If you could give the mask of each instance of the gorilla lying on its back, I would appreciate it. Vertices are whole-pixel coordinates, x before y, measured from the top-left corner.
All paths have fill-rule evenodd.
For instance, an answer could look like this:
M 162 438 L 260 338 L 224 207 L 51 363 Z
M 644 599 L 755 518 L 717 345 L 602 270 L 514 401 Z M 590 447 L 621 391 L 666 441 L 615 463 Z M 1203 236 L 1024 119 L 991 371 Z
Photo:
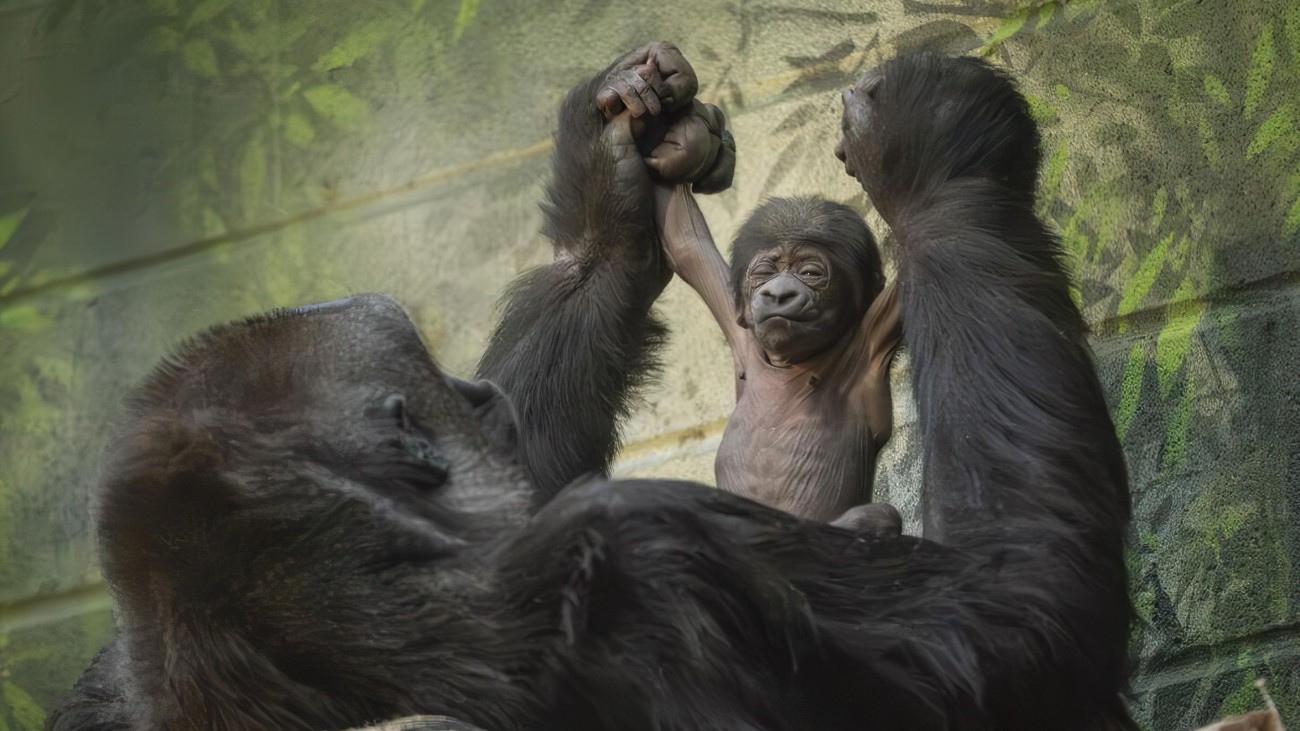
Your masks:
M 549 729 L 1110 729 L 1131 727 L 1121 701 L 1126 620 L 1121 542 L 1128 507 L 1123 464 L 1059 263 L 1059 246 L 1035 219 L 1024 171 L 1037 165 L 1037 140 L 1023 100 L 1006 78 L 979 62 L 919 57 L 897 59 L 856 90 L 845 118 L 846 159 L 901 238 L 900 294 L 914 366 L 926 459 L 927 520 L 951 545 L 909 537 L 875 539 L 795 517 L 719 490 L 684 482 L 577 480 L 607 466 L 631 392 L 650 367 L 660 331 L 648 313 L 667 279 L 655 234 L 653 193 L 627 115 L 602 89 L 635 94 L 673 115 L 694 95 L 675 49 L 655 46 L 635 52 L 571 94 L 563 107 L 546 222 L 558 259 L 517 283 L 480 372 L 500 385 L 451 379 L 433 363 L 411 322 L 391 299 L 369 296 L 259 318 L 202 335 L 148 379 L 112 447 L 97 507 L 100 553 L 114 596 L 120 633 L 49 723 L 53 729 L 341 729 L 413 714 L 444 714 L 493 731 Z

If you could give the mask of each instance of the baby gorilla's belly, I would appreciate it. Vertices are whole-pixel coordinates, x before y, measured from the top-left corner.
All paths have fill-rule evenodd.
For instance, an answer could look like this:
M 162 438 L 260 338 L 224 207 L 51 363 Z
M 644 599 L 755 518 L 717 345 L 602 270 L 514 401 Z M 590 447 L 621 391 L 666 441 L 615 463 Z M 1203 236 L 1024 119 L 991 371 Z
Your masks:
M 729 421 L 716 457 L 715 470 L 718 487 L 808 519 L 826 521 L 834 519 L 850 507 L 870 501 L 874 474 L 874 454 L 869 432 L 865 425 L 841 419 L 829 424 L 814 416 L 770 413 L 771 419 L 750 419 L 739 409 Z

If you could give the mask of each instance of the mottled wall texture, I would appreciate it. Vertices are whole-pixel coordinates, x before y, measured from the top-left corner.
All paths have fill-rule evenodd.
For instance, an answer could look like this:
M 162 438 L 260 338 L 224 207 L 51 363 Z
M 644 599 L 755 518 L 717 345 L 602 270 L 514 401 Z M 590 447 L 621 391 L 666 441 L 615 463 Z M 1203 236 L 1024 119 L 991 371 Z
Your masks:
M 677 42 L 697 66 L 705 97 L 729 113 L 740 148 L 735 189 L 701 202 L 721 242 L 764 196 L 817 193 L 870 210 L 831 153 L 838 131 L 838 89 L 899 48 L 985 55 L 1020 76 L 1046 136 L 1041 211 L 1061 233 L 1073 257 L 1102 375 L 1131 466 L 1137 518 L 1129 561 L 1134 604 L 1135 713 L 1147 728 L 1175 731 L 1258 705 L 1252 681 L 1265 676 L 1291 725 L 1300 720 L 1300 0 L 1130 0 L 1033 3 L 1028 0 L 667 0 L 656 2 L 493 0 L 0 0 L 0 729 L 35 729 L 111 631 L 107 590 L 96 571 L 86 496 L 121 397 L 178 339 L 208 325 L 264 310 L 366 291 L 388 291 L 405 301 L 436 353 L 453 372 L 470 373 L 492 321 L 494 299 L 517 272 L 548 259 L 537 207 L 557 104 L 566 89 L 628 48 L 658 37 Z M 660 303 L 674 330 L 665 377 L 630 424 L 618 474 L 711 478 L 713 453 L 733 401 L 728 355 L 703 306 L 676 281 Z M 895 370 L 900 427 L 882 459 L 880 493 L 903 509 L 915 531 L 919 452 L 902 360 Z

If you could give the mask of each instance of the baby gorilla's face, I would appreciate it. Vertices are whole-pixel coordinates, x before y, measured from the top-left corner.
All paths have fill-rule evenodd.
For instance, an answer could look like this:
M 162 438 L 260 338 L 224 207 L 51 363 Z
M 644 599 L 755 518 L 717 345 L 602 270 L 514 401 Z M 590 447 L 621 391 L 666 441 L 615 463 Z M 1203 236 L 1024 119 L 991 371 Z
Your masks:
M 806 244 L 782 244 L 758 252 L 751 261 L 746 276 L 745 319 L 750 325 L 768 357 L 774 365 L 786 365 L 805 361 L 827 349 L 843 335 L 849 323 L 851 296 L 842 277 L 837 276 L 829 260 L 817 246 Z

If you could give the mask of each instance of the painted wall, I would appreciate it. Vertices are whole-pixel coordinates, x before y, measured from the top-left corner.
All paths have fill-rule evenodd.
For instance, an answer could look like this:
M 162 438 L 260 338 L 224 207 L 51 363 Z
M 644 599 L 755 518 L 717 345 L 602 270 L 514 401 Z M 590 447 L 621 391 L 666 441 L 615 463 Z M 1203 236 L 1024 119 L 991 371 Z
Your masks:
M 818 193 L 868 209 L 831 154 L 839 123 L 837 90 L 898 48 L 985 54 L 1021 77 L 1046 136 L 1041 212 L 1060 230 L 1074 258 L 1101 371 L 1132 469 L 1137 519 L 1131 553 L 1132 592 L 1141 620 L 1132 638 L 1138 668 L 1134 711 L 1148 728 L 1177 730 L 1258 705 L 1251 681 L 1266 676 L 1289 722 L 1300 721 L 1300 287 L 1300 0 L 1049 2 L 675 0 L 656 4 L 496 0 L 0 0 L 0 729 L 35 729 L 109 634 L 108 601 L 88 535 L 87 493 L 120 398 L 178 339 L 205 326 L 271 308 L 366 291 L 389 291 L 404 300 L 444 364 L 469 374 L 490 327 L 494 299 L 511 276 L 548 258 L 537 207 L 556 105 L 566 89 L 628 48 L 655 37 L 676 41 L 697 66 L 705 98 L 726 108 L 740 147 L 735 189 L 703 203 L 719 241 L 729 241 L 746 212 L 768 195 Z M 676 281 L 661 301 L 674 333 L 665 377 L 632 422 L 617 473 L 712 479 L 712 454 L 732 404 L 729 357 L 703 306 Z M 900 426 L 883 458 L 880 493 L 903 508 L 914 530 L 919 458 L 903 363 L 896 374 Z

